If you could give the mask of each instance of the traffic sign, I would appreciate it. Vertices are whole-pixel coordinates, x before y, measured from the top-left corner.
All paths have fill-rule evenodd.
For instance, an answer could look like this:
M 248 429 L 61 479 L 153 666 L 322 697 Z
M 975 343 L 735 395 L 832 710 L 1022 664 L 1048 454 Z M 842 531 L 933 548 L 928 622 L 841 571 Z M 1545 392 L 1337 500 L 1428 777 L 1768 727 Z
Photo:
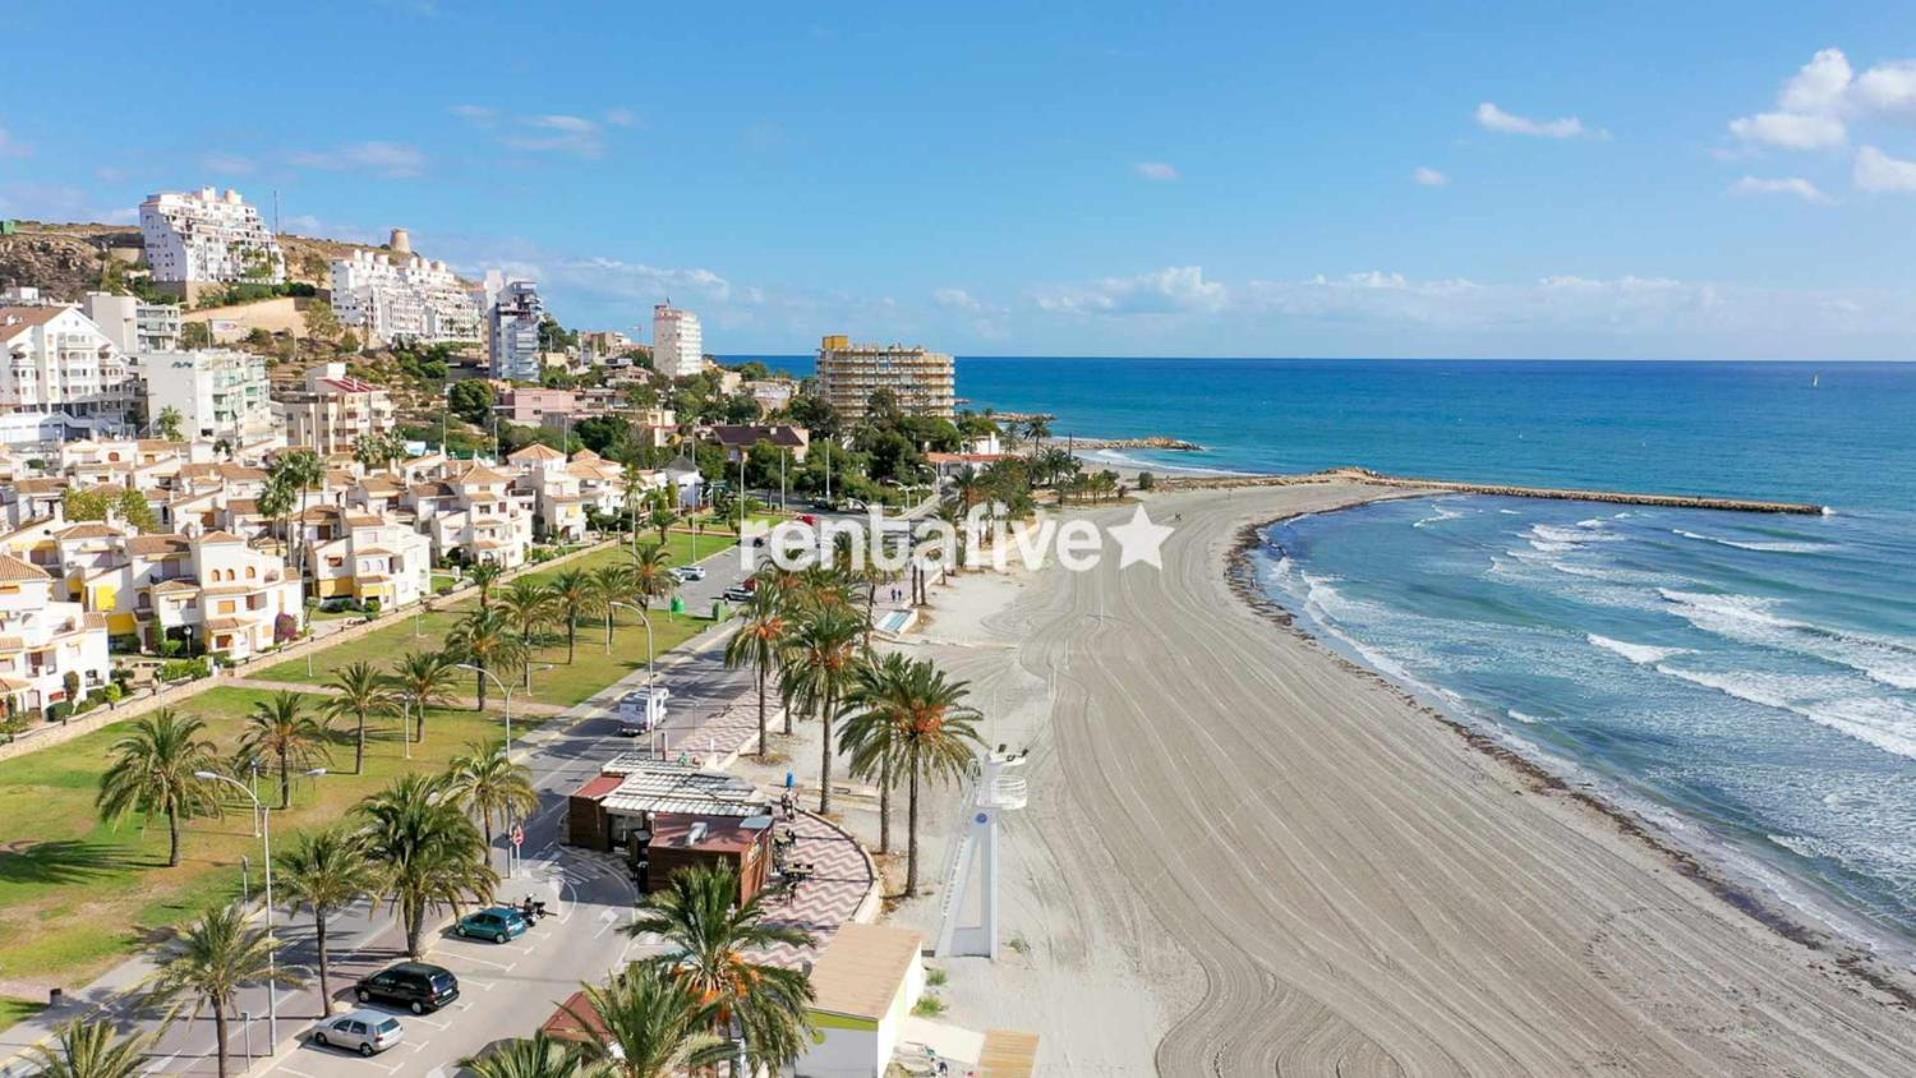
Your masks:
M 522 826 L 516 824 L 511 832 L 510 839 L 512 845 L 516 848 L 522 847 L 525 840 L 525 834 Z

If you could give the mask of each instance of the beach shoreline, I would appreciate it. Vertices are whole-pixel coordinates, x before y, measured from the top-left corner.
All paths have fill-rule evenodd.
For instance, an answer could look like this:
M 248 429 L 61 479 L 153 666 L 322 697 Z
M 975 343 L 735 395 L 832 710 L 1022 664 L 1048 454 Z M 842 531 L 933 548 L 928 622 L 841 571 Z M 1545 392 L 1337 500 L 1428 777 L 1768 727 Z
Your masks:
M 1718 852 L 1689 843 L 1594 785 L 1564 772 L 1558 761 L 1518 739 L 1493 737 L 1480 722 L 1455 713 L 1377 669 L 1345 653 L 1305 627 L 1291 610 L 1270 596 L 1256 578 L 1256 554 L 1270 544 L 1265 533 L 1301 514 L 1291 514 L 1241 526 L 1225 568 L 1231 589 L 1246 606 L 1322 653 L 1356 677 L 1376 682 L 1401 695 L 1404 702 L 1452 732 L 1468 746 L 1519 773 L 1537 795 L 1564 797 L 1607 819 L 1620 832 L 1667 859 L 1675 870 L 1707 889 L 1727 905 L 1790 942 L 1835 956 L 1839 967 L 1908 1010 L 1916 1011 L 1916 979 L 1883 964 L 1883 957 L 1873 952 L 1875 941 L 1852 937 L 1861 929 L 1831 924 L 1819 927 L 1804 923 L 1801 909 L 1760 891 L 1756 883 L 1739 880 Z M 1392 489 L 1381 497 L 1317 512 L 1340 512 L 1379 501 L 1445 497 L 1447 491 Z
M 1046 1028 L 1046 1069 L 1060 1073 L 1248 1073 L 1273 1069 L 1368 1074 L 1435 1073 L 1908 1073 L 1916 1064 L 1908 998 L 1864 959 L 1807 945 L 1742 911 L 1661 848 L 1487 739 L 1478 744 L 1394 683 L 1311 640 L 1234 568 L 1271 520 L 1422 493 L 1319 482 L 1285 487 L 1168 492 L 1145 499 L 1153 517 L 1182 519 L 1163 551 L 1163 567 L 963 575 L 937 593 L 928 631 L 910 644 L 973 683 L 976 702 L 995 722 L 988 739 L 1031 748 L 1031 807 L 1007 820 L 1004 936 L 1018 945 L 1001 961 L 949 960 L 951 1001 L 963 1021 Z M 967 815 L 955 795 L 927 814 L 927 863 L 939 865 Z M 934 930 L 942 887 L 896 911 L 902 923 Z M 1131 515 L 1128 507 L 1066 511 L 1111 525 Z

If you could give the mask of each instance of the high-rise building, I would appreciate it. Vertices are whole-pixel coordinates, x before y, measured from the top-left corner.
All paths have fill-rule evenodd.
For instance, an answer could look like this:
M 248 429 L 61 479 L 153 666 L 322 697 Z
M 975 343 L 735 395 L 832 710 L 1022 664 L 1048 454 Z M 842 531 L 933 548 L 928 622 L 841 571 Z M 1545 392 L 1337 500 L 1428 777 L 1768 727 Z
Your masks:
M 865 416 L 871 396 L 882 389 L 890 392 L 900 409 L 909 413 L 949 418 L 954 414 L 955 390 L 954 364 L 951 356 L 918 346 L 853 344 L 846 335 L 824 336 L 817 357 L 816 373 L 820 395 L 843 417 L 855 419 Z
M 192 302 L 204 285 L 237 282 L 279 283 L 285 280 L 284 256 L 260 213 L 231 188 L 222 194 L 210 186 L 194 193 L 165 192 L 152 194 L 139 208 L 145 255 L 154 281 Z
M 659 304 L 654 307 L 653 328 L 653 363 L 655 371 L 673 378 L 695 376 L 703 370 L 703 353 L 702 330 L 698 317 L 692 311 L 675 308 L 667 304 Z
M 545 310 L 534 281 L 514 280 L 501 285 L 489 308 L 489 371 L 494 378 L 538 382 L 543 372 L 539 328 L 545 317 Z
M 92 321 L 71 305 L 30 307 L 0 307 L 0 429 L 0 439 L 11 445 L 76 438 L 121 434 L 139 394 L 137 380 L 128 359 Z
M 331 265 L 332 304 L 342 324 L 356 329 L 369 338 L 387 342 L 403 339 L 426 343 L 480 341 L 483 312 L 470 293 L 446 263 L 410 254 L 397 263 L 387 254 L 360 249 Z M 403 236 L 403 230 L 394 229 L 395 241 Z
M 84 312 L 123 354 L 178 350 L 182 327 L 181 310 L 177 305 L 148 302 L 136 296 L 88 292 L 82 306 Z
M 181 434 L 188 440 L 225 439 L 238 447 L 269 435 L 276 427 L 269 394 L 269 380 L 263 357 L 225 348 L 188 351 L 151 352 L 140 355 L 145 382 L 149 425 L 170 407 L 181 415 Z

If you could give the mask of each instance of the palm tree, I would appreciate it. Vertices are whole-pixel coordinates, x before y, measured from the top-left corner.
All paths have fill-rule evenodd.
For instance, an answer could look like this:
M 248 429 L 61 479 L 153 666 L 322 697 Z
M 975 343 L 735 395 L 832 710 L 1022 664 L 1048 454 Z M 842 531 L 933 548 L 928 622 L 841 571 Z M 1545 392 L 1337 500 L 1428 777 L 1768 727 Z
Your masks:
M 765 756 L 769 752 L 767 724 L 767 679 L 777 670 L 791 625 L 785 614 L 779 589 L 761 584 L 744 608 L 744 620 L 726 646 L 725 663 L 730 668 L 753 666 L 757 685 L 758 708 L 759 756 Z M 791 711 L 786 708 L 785 734 L 792 734 Z
M 295 449 L 280 457 L 273 467 L 272 478 L 283 485 L 288 491 L 297 493 L 299 513 L 302 527 L 294 532 L 294 547 L 299 548 L 298 538 L 303 526 L 308 496 L 311 488 L 324 481 L 326 474 L 324 462 L 311 449 Z M 295 563 L 303 580 L 305 576 L 304 560 L 296 555 Z
M 632 569 L 625 565 L 615 563 L 601 566 L 590 572 L 590 580 L 594 591 L 595 603 L 603 612 L 605 620 L 606 648 L 609 653 L 613 639 L 615 605 L 633 593 L 634 585 Z
M 972 765 L 975 748 L 982 744 L 976 728 L 980 713 L 962 702 L 968 694 L 968 682 L 952 681 L 929 660 L 910 661 L 895 652 L 861 666 L 847 699 L 854 710 L 843 730 L 840 747 L 848 756 L 852 773 L 866 778 L 879 773 L 886 796 L 881 809 L 881 830 L 889 832 L 889 783 L 902 772 L 908 787 L 908 821 L 906 898 L 917 893 L 919 793 L 922 780 L 961 779 Z
M 460 1073 L 476 1078 L 577 1078 L 581 1073 L 580 1064 L 581 1046 L 554 1038 L 542 1030 L 527 1038 L 513 1038 L 485 1055 L 463 1058 L 456 1065 Z
M 583 1008 L 566 1011 L 573 1021 L 593 1035 L 576 1048 L 579 1061 L 595 1068 L 593 1073 L 619 1078 L 661 1078 L 720 1062 L 732 1054 L 728 1041 L 711 1032 L 717 1021 L 717 1006 L 704 1001 L 690 978 L 681 978 L 660 962 L 634 964 L 604 987 L 586 986 Z
M 427 708 L 448 705 L 453 675 L 452 663 L 443 653 L 411 651 L 392 662 L 389 683 L 414 718 L 416 734 L 408 732 L 415 742 L 422 741 Z
M 668 532 L 671 526 L 679 521 L 679 517 L 664 497 L 655 498 L 646 523 L 658 533 L 658 545 L 663 546 L 667 543 Z
M 176 947 L 163 956 L 150 982 L 153 998 L 171 1004 L 170 1013 L 175 1015 L 191 1001 L 191 1017 L 197 1018 L 203 1010 L 211 1009 L 215 1025 L 218 1075 L 225 1078 L 228 1072 L 228 1021 L 236 994 L 244 986 L 266 984 L 298 985 L 301 981 L 290 969 L 275 969 L 271 958 L 276 942 L 263 930 L 248 927 L 246 915 L 237 904 L 208 910 L 182 932 Z
M 665 889 L 651 895 L 624 930 L 629 935 L 655 934 L 668 945 L 668 952 L 650 961 L 663 967 L 712 1008 L 713 1033 L 730 1036 L 735 1026 L 744 1041 L 745 1056 L 753 1072 L 762 1067 L 776 1070 L 795 1061 L 808 1045 L 811 1026 L 807 1008 L 814 994 L 805 973 L 752 961 L 746 953 L 779 944 L 810 945 L 814 938 L 799 927 L 765 923 L 764 891 L 741 903 L 738 876 L 729 866 L 684 868 L 672 874 Z
M 295 764 L 303 771 L 331 759 L 327 743 L 330 733 L 327 727 L 304 712 L 304 702 L 299 694 L 282 690 L 266 701 L 257 702 L 249 715 L 241 742 L 241 749 L 254 755 L 270 755 L 278 761 L 281 810 L 290 807 L 290 773 Z
M 505 571 L 501 565 L 492 561 L 480 561 L 472 566 L 467 574 L 479 590 L 480 609 L 487 609 L 490 604 L 490 590 L 501 578 Z
M 400 912 L 409 957 L 417 958 L 428 912 L 435 908 L 449 908 L 456 912 L 467 899 L 478 901 L 489 897 L 498 880 L 480 832 L 446 796 L 439 780 L 415 773 L 400 777 L 383 790 L 363 800 L 355 810 L 365 822 L 361 837 L 366 855 L 380 873 L 379 893 Z
M 178 408 L 170 405 L 161 409 L 152 425 L 152 430 L 158 437 L 167 441 L 180 441 L 183 421 L 183 416 Z
M 451 760 L 445 776 L 445 795 L 451 802 L 480 820 L 487 848 L 492 848 L 493 822 L 495 815 L 503 826 L 515 816 L 527 816 L 538 808 L 539 796 L 532 783 L 530 771 L 525 765 L 511 762 L 502 739 L 490 742 L 469 744 L 469 753 Z
M 445 639 L 446 648 L 457 662 L 469 663 L 483 671 L 509 670 L 512 665 L 525 661 L 527 651 L 501 611 L 482 607 L 469 611 L 448 633 Z M 481 712 L 486 708 L 488 680 L 484 673 L 475 672 L 477 707 Z
M 669 595 L 676 581 L 670 572 L 670 555 L 661 545 L 646 544 L 631 552 L 628 569 L 631 576 L 632 592 L 639 600 L 642 608 L 649 610 L 649 601 Z
M 147 815 L 162 813 L 168 818 L 169 846 L 168 868 L 181 864 L 180 818 L 206 814 L 217 815 L 221 810 L 212 783 L 197 777 L 198 772 L 219 770 L 218 748 L 205 734 L 203 721 L 162 708 L 152 716 L 134 720 L 129 731 L 109 748 L 113 760 L 101 777 L 95 804 L 104 819 L 115 823 L 132 810 Z
M 398 701 L 384 678 L 368 662 L 358 661 L 336 671 L 331 684 L 339 693 L 328 698 L 322 706 L 322 712 L 332 721 L 353 720 L 355 724 L 355 759 L 354 774 L 362 774 L 366 740 L 366 722 L 370 716 L 391 714 L 397 710 Z
M 290 558 L 292 550 L 290 515 L 297 499 L 297 493 L 290 483 L 284 481 L 282 477 L 275 475 L 263 487 L 257 499 L 257 508 L 262 516 L 279 524 L 279 537 L 282 545 L 281 556 Z
M 596 612 L 597 593 L 591 575 L 584 569 L 574 567 L 561 570 L 553 578 L 549 588 L 564 617 L 567 635 L 568 663 L 572 663 L 576 655 L 576 634 L 578 618 Z
M 29 1064 L 37 1078 L 135 1078 L 149 1066 L 145 1054 L 154 1039 L 151 1035 L 141 1035 L 123 1039 L 119 1038 L 111 1021 L 101 1018 L 76 1019 L 63 1024 L 56 1030 L 54 1046 L 37 1045 L 29 1049 Z
M 558 617 L 557 606 L 548 590 L 533 580 L 520 578 L 513 580 L 499 598 L 499 609 L 507 621 L 518 633 L 524 655 L 522 663 L 523 685 L 527 691 L 531 688 L 531 657 L 534 644 Z
M 275 859 L 279 886 L 293 913 L 305 908 L 312 912 L 315 930 L 318 978 L 323 1013 L 330 1013 L 333 997 L 330 990 L 327 939 L 327 920 L 333 913 L 373 894 L 379 882 L 378 874 L 366 858 L 356 835 L 337 825 L 320 831 L 298 835 L 292 848 Z
M 834 758 L 833 723 L 857 665 L 857 648 L 868 620 L 854 607 L 837 602 L 813 607 L 802 612 L 791 635 L 789 650 L 781 666 L 781 685 L 788 707 L 796 701 L 806 707 L 824 724 L 818 812 L 830 812 L 832 763 Z

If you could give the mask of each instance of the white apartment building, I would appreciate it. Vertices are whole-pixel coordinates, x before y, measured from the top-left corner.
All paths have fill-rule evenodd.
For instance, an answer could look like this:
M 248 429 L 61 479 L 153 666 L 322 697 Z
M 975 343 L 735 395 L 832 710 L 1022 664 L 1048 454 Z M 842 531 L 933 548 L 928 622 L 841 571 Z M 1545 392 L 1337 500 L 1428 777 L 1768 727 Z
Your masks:
M 0 554 L 0 695 L 16 713 L 39 713 L 59 702 L 76 703 L 107 685 L 111 670 L 105 617 L 87 613 L 80 603 L 53 599 L 54 578 L 45 570 L 11 555 Z M 78 692 L 69 690 L 68 674 L 74 675 Z
M 225 349 L 153 352 L 141 356 L 145 385 L 149 426 L 169 407 L 178 410 L 181 416 L 181 434 L 188 440 L 225 440 L 236 447 L 267 436 L 276 428 L 269 393 L 269 380 L 264 358 L 241 351 Z
M 653 363 L 655 371 L 672 378 L 696 376 L 704 369 L 702 331 L 698 317 L 691 311 L 672 307 L 668 304 L 659 304 L 654 307 L 653 326 Z
M 328 505 L 309 508 L 300 520 L 302 546 L 306 553 L 315 598 L 351 598 L 363 603 L 376 599 L 384 611 L 415 602 L 431 593 L 431 540 L 407 523 L 359 508 Z
M 446 263 L 411 255 L 396 263 L 388 254 L 361 249 L 331 264 L 332 303 L 340 321 L 373 339 L 389 342 L 404 339 L 426 343 L 479 341 L 482 336 L 482 313 L 475 299 Z
M 130 355 L 147 352 L 178 350 L 182 328 L 181 308 L 172 304 L 150 303 L 136 296 L 88 292 L 82 305 L 83 312 L 122 353 Z
M 10 445 L 57 442 L 100 434 L 116 434 L 125 429 L 129 410 L 139 398 L 138 386 L 126 356 L 78 309 L 68 306 L 0 307 L 0 440 Z
M 488 562 L 512 569 L 524 563 L 533 540 L 533 511 L 528 499 L 512 495 L 513 477 L 477 461 L 462 472 L 444 480 L 429 480 L 412 485 L 403 497 L 403 504 L 414 512 L 419 527 L 431 537 L 434 556 L 441 558 L 457 557 L 471 563 Z
M 210 186 L 195 192 L 163 192 L 150 195 L 139 208 L 146 257 L 154 281 L 180 292 L 189 302 L 196 298 L 194 285 L 239 282 L 279 283 L 285 280 L 285 260 L 276 240 L 257 210 L 230 188 L 222 194 Z
M 361 437 L 389 432 L 395 425 L 393 404 L 387 390 L 347 374 L 345 363 L 335 362 L 318 366 L 307 372 L 304 389 L 287 393 L 275 406 L 284 419 L 291 445 L 310 448 L 322 456 L 352 453 Z
M 545 368 L 540 349 L 539 329 L 546 312 L 534 282 L 523 280 L 504 282 L 494 294 L 489 278 L 488 293 L 492 298 L 488 313 L 489 366 L 492 378 L 538 382 Z
M 143 647 L 156 651 L 164 639 L 179 639 L 197 653 L 203 650 L 243 659 L 296 637 L 304 615 L 302 583 L 277 554 L 252 547 L 238 535 L 219 531 L 131 536 L 114 539 L 95 565 L 81 562 L 62 567 L 71 578 L 78 577 L 82 601 L 116 635 L 139 635 Z M 78 525 L 59 536 L 64 554 L 71 557 L 74 540 L 108 530 L 98 525 Z
M 843 417 L 854 420 L 865 416 L 871 395 L 881 389 L 890 391 L 903 412 L 948 418 L 954 414 L 955 383 L 953 358 L 948 354 L 933 352 L 921 346 L 853 344 L 846 335 L 824 336 L 817 357 L 816 375 L 820 394 Z

